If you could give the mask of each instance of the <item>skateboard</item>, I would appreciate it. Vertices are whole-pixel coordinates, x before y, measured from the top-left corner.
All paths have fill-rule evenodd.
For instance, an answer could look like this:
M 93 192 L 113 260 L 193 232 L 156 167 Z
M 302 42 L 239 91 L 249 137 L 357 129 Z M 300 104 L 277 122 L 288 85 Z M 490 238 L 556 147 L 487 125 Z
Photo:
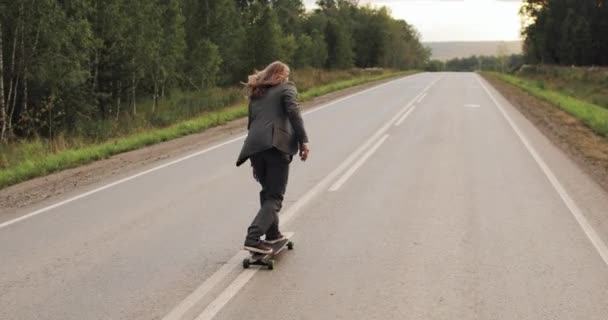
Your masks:
M 290 239 L 292 234 L 285 234 L 286 239 L 280 242 L 274 244 L 268 245 L 273 248 L 273 253 L 269 254 L 262 254 L 258 253 L 250 252 L 251 256 L 243 260 L 243 267 L 246 269 L 254 265 L 267 267 L 269 270 L 273 270 L 275 262 L 274 257 L 279 254 L 285 249 L 292 250 L 294 249 L 294 243 Z

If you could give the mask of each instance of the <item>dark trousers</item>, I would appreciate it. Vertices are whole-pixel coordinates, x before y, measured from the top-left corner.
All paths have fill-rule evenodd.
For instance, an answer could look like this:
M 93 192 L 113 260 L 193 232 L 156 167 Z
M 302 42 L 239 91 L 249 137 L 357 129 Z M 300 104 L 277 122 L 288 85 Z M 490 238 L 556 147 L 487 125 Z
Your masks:
M 289 168 L 292 156 L 273 148 L 253 155 L 250 158 L 253 168 L 255 177 L 262 187 L 260 194 L 260 208 L 257 214 L 249 228 L 246 240 L 246 244 L 256 244 L 265 233 L 268 238 L 273 238 L 279 234 L 279 218 L 278 214 L 281 209 L 288 180 Z

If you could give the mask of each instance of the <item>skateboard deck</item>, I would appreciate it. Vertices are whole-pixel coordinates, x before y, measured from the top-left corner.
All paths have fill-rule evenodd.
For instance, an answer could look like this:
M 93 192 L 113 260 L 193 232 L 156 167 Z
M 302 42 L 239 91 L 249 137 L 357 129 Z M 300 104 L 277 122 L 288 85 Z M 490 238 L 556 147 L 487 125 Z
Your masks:
M 268 245 L 273 248 L 273 253 L 269 254 L 262 254 L 258 253 L 250 252 L 251 256 L 243 260 L 243 267 L 246 269 L 254 265 L 267 267 L 269 270 L 273 270 L 275 261 L 272 259 L 286 249 L 293 250 L 294 244 L 290 239 L 293 233 L 286 233 L 283 235 L 287 238 L 280 242 L 274 244 Z

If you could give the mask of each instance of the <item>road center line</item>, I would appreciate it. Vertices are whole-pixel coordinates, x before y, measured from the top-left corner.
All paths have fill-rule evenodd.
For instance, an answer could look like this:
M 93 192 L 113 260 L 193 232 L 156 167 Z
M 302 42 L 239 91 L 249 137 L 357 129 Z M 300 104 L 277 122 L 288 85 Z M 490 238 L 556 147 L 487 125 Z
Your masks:
M 167 315 L 162 320 L 173 320 L 182 319 L 185 314 L 192 308 L 221 281 L 232 272 L 237 265 L 240 265 L 241 261 L 249 255 L 245 250 L 241 250 L 235 255 L 218 270 L 213 275 L 208 278 L 193 292 Z
M 437 79 L 427 86 L 419 95 L 415 97 L 392 119 L 388 122 L 386 126 L 380 129 L 373 138 L 380 135 L 388 130 L 393 122 L 395 126 L 399 126 L 415 109 L 414 101 L 418 101 L 418 103 L 428 94 L 428 90 L 440 79 Z M 377 141 L 373 147 L 338 180 L 329 188 L 328 192 L 334 192 L 340 189 L 341 187 L 365 162 L 385 141 L 390 136 L 387 134 Z M 368 142 L 371 143 L 373 139 Z
M 363 155 L 363 157 L 359 159 L 359 161 L 354 164 L 335 184 L 330 187 L 329 191 L 332 192 L 339 190 L 342 185 L 356 172 L 375 151 L 384 143 L 389 136 L 390 135 L 386 134 L 370 149 L 369 149 L 367 153 Z
M 222 308 L 240 291 L 257 272 L 260 269 L 256 268 L 247 269 L 237 276 L 237 277 L 220 295 L 205 308 L 201 314 L 194 319 L 196 320 L 204 320 L 213 319 Z
M 425 92 L 417 101 L 417 103 L 421 103 L 423 99 L 427 96 L 428 92 Z
M 17 218 L 1 223 L 0 224 L 0 229 L 1 229 L 51 210 L 108 189 L 121 184 L 148 174 L 168 167 L 198 156 L 200 156 L 209 152 L 240 140 L 244 139 L 247 135 L 241 135 L 229 140 L 188 155 L 138 173 L 89 191 L 75 196 L 29 213 Z M 386 86 L 391 85 L 408 78 L 409 77 L 404 77 L 378 85 L 356 93 L 337 99 L 325 104 L 303 113 L 305 116 L 321 110 L 325 109 L 338 103 Z
M 563 201 L 566 206 L 572 214 L 607 266 L 608 264 L 608 248 L 587 220 L 578 206 L 575 202 L 569 195 L 563 186 L 552 171 L 518 127 L 497 100 L 488 88 L 484 84 L 479 75 L 477 76 L 477 80 L 505 118 L 539 166 Z
M 417 105 L 414 105 L 396 122 L 395 126 L 400 126 L 413 111 L 415 110 L 416 106 Z

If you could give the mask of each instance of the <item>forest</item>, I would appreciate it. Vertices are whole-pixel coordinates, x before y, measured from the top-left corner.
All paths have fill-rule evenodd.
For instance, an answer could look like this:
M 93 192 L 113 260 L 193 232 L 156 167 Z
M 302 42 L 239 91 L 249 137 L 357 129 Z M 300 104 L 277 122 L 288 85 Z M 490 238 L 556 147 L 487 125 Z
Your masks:
M 491 56 L 475 55 L 464 58 L 456 58 L 445 61 L 435 60 L 431 60 L 427 65 L 425 69 L 427 71 L 436 72 L 440 71 L 463 72 L 490 71 L 506 73 L 512 72 L 518 69 L 523 65 L 524 57 L 519 54 L 506 54 L 502 55 Z
M 393 19 L 388 9 L 360 5 L 354 0 L 319 0 L 314 10 L 307 10 L 301 0 L 13 0 L 0 0 L 0 143 L 35 137 L 51 139 L 58 134 L 87 137 L 95 141 L 100 132 L 115 131 L 142 123 L 146 126 L 163 126 L 182 118 L 168 115 L 182 112 L 188 106 L 208 103 L 224 106 L 243 98 L 240 90 L 235 89 L 248 74 L 274 60 L 282 60 L 296 69 L 350 70 L 354 68 L 380 68 L 404 70 L 424 67 L 431 53 L 420 44 L 418 31 L 406 21 Z M 201 110 L 195 109 L 185 116 L 194 116 Z M 173 97 L 181 97 L 178 102 L 168 102 Z
M 608 1 L 604 0 L 525 0 L 520 11 L 524 26 L 522 34 L 525 39 L 524 44 L 524 50 L 527 64 L 550 64 L 570 66 L 608 65 Z

